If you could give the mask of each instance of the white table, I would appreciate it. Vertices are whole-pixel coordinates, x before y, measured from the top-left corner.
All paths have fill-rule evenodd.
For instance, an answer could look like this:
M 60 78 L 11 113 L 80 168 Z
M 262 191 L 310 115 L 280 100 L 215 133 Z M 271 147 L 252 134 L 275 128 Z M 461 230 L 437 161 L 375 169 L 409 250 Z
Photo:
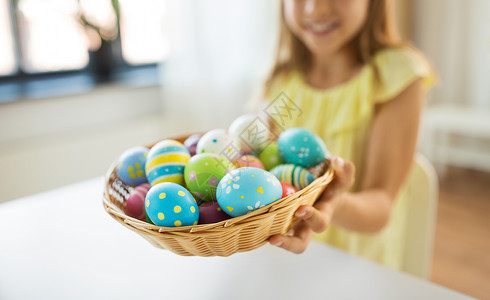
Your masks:
M 250 299 L 463 299 L 468 297 L 438 285 L 389 269 L 318 243 L 312 243 L 306 252 L 301 255 L 296 255 L 268 245 L 246 253 L 239 253 L 226 258 L 181 257 L 168 251 L 155 248 L 138 235 L 116 222 L 104 211 L 101 201 L 103 178 L 92 180 L 6 203 L 0 205 L 0 300 L 24 299 Z

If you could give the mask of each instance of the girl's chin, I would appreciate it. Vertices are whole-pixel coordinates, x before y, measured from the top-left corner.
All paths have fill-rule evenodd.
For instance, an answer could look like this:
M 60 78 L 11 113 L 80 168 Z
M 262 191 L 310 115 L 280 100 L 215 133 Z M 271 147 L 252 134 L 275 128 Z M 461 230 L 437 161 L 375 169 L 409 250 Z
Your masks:
M 310 45 L 308 48 L 312 53 L 314 55 L 326 56 L 333 55 L 339 52 L 341 48 L 341 47 L 336 46 L 336 44 L 319 44 L 321 45 L 316 44 L 314 45 Z

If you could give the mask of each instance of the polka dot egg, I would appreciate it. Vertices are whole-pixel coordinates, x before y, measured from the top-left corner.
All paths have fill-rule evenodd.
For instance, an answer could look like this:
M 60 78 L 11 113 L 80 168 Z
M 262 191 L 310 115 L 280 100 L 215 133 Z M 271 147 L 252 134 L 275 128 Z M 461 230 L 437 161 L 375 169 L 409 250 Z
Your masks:
M 184 184 L 184 169 L 186 164 L 190 158 L 190 154 L 183 144 L 174 140 L 163 140 L 153 146 L 149 151 L 146 166 L 146 175 L 148 180 L 152 186 L 164 182 L 173 182 L 179 184 Z
M 199 216 L 198 207 L 192 195 L 185 188 L 178 184 L 168 182 L 164 182 L 152 186 L 146 196 L 145 203 L 145 208 L 147 215 L 151 222 L 158 226 L 171 227 L 176 227 L 194 225 L 198 224 Z
M 297 189 L 295 188 L 291 185 L 281 181 L 280 183 L 281 183 L 283 193 L 282 194 L 282 198 L 288 196 L 297 192 Z
M 272 203 L 281 198 L 282 192 L 282 188 L 280 183 L 277 178 L 270 173 L 261 169 L 250 167 L 244 167 L 232 171 L 222 178 L 218 186 L 217 192 L 217 200 L 219 205 L 225 213 L 233 217 L 240 216 Z
M 225 158 L 216 154 L 206 153 L 200 153 L 191 158 L 185 168 L 184 173 L 184 177 L 186 185 L 191 193 L 201 200 L 207 202 L 216 200 L 216 188 L 220 180 L 231 170 L 235 169 L 235 166 Z
M 308 168 L 316 165 L 324 161 L 329 154 L 323 141 L 316 135 L 310 131 L 302 128 L 290 128 L 281 133 L 278 140 L 278 148 L 280 156 L 286 163 L 293 164 Z
M 291 164 L 283 164 L 274 168 L 270 172 L 281 181 L 291 185 L 298 190 L 300 190 L 304 188 L 314 181 L 313 175 L 306 169 L 300 166 L 295 165 Z
M 119 178 L 127 185 L 135 186 L 140 185 L 147 182 L 147 178 L 145 172 L 145 167 L 149 150 L 144 147 L 133 147 L 123 152 L 119 158 L 118 161 L 116 170 Z
M 212 153 L 223 156 L 230 161 L 233 161 L 239 157 L 241 150 L 241 148 L 239 140 L 232 136 L 222 129 L 214 129 L 204 134 L 199 141 L 196 148 L 196 153 Z

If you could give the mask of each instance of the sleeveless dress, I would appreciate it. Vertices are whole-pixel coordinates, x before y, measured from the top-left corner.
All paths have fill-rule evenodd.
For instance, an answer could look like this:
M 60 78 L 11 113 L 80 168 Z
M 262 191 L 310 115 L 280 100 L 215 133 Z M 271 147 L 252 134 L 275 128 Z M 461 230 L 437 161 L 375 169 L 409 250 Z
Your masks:
M 299 71 L 294 71 L 274 82 L 265 96 L 269 106 L 274 105 L 280 100 L 288 102 L 294 109 L 288 112 L 289 117 L 281 120 L 283 129 L 294 127 L 302 127 L 315 133 L 322 138 L 331 154 L 352 161 L 356 167 L 356 183 L 360 182 L 359 174 L 363 172 L 366 144 L 377 104 L 389 101 L 398 95 L 417 79 L 422 78 L 425 86 L 429 87 L 434 79 L 429 66 L 416 52 L 409 49 L 388 48 L 380 51 L 373 56 L 373 63 L 365 65 L 357 75 L 348 81 L 328 89 L 317 89 L 308 85 Z M 405 224 L 407 201 L 402 187 L 398 194 L 389 223 L 379 232 L 374 234 L 363 234 L 330 225 L 324 233 L 315 234 L 314 238 L 349 252 L 372 260 L 395 269 L 400 269 L 403 256 Z M 354 186 L 351 191 L 355 192 L 359 186 Z

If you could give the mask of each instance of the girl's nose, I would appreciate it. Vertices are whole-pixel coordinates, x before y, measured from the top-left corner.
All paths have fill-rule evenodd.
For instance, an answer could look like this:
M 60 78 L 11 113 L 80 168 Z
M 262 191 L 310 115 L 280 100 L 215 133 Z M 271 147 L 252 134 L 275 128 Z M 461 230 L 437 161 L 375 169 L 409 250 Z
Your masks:
M 331 7 L 330 0 L 305 0 L 306 2 L 304 8 L 304 13 L 311 16 L 319 16 L 326 15 L 330 14 L 331 10 Z

